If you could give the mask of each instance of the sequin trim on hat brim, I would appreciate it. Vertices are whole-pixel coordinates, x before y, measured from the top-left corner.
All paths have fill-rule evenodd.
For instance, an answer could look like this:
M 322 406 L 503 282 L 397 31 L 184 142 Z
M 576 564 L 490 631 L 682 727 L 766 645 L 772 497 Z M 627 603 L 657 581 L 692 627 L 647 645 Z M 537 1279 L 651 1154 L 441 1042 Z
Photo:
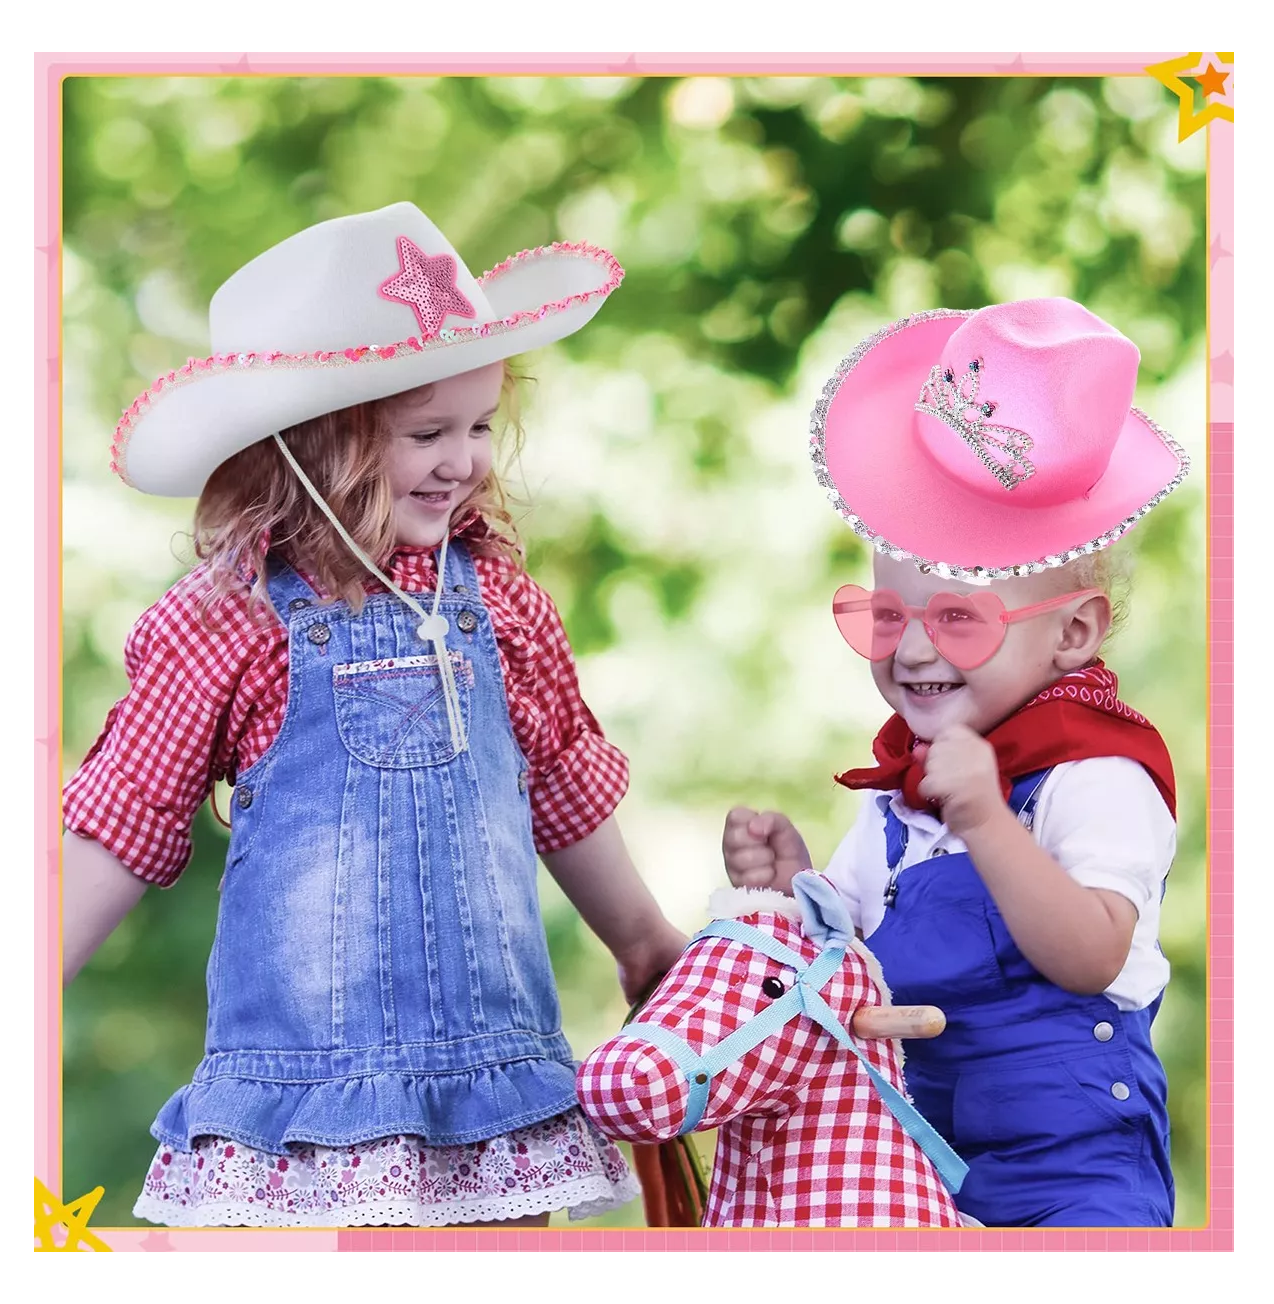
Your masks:
M 110 469 L 130 485 L 124 455 L 135 420 L 163 393 L 213 374 L 249 369 L 294 370 L 374 364 L 409 355 L 449 347 L 473 338 L 500 335 L 614 292 L 624 278 L 624 271 L 612 254 L 588 243 L 557 243 L 521 251 L 484 273 L 477 283 L 483 287 L 521 262 L 554 255 L 585 256 L 608 270 L 607 281 L 596 289 L 576 294 L 490 322 L 440 330 L 436 336 L 425 340 L 418 336 L 386 345 L 372 344 L 330 351 L 290 354 L 275 351 L 214 354 L 206 359 L 189 358 L 184 365 L 159 377 L 123 413 L 112 438 Z
M 952 317 L 964 319 L 973 314 L 956 309 L 935 309 L 910 315 L 885 327 L 863 341 L 842 360 L 832 378 L 827 381 L 810 417 L 810 455 L 818 482 L 825 490 L 829 500 L 848 525 L 877 552 L 899 561 L 912 561 L 920 571 L 971 584 L 986 584 L 994 580 L 1043 572 L 1107 548 L 1130 530 L 1135 523 L 1177 488 L 1190 470 L 1190 459 L 1181 445 L 1140 409 L 1131 409 L 1177 458 L 1178 471 L 1171 481 L 1134 512 L 1100 536 L 1050 554 L 1000 566 L 964 566 L 921 557 L 882 537 L 847 503 L 834 482 L 826 463 L 826 418 L 830 405 L 844 380 L 874 346 L 904 329 L 926 321 Z

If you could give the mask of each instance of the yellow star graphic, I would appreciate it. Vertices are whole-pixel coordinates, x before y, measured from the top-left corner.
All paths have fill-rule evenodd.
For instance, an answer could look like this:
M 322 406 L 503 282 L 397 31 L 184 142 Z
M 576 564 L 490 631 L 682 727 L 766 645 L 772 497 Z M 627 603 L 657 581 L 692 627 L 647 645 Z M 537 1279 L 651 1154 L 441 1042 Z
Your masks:
M 1206 103 L 1201 112 L 1194 113 L 1195 88 L 1183 76 L 1196 80 L 1195 73 L 1201 73 L 1200 85 L 1205 95 L 1222 92 L 1215 80 L 1220 77 L 1223 85 L 1224 78 L 1232 74 L 1209 63 L 1206 71 L 1199 69 L 1204 53 L 1194 52 L 1147 67 L 1146 71 L 1179 98 L 1179 143 L 1214 119 L 1234 122 L 1233 106 L 1221 103 Z M 1223 64 L 1233 64 L 1233 54 L 1217 52 L 1217 57 Z
M 37 1251 L 77 1251 L 84 1249 L 111 1251 L 110 1247 L 87 1227 L 88 1220 L 104 1192 L 104 1187 L 99 1187 L 64 1206 L 36 1177 L 34 1203 L 34 1232 Z M 65 1228 L 65 1238 L 61 1244 L 55 1242 L 54 1229 L 60 1226 Z

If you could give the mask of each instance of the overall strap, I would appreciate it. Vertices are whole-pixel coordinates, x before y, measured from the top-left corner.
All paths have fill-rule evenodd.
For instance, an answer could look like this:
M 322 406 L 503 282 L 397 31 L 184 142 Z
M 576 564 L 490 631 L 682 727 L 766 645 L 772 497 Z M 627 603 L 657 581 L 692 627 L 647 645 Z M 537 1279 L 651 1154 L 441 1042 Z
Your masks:
M 282 622 L 287 625 L 289 603 L 300 598 L 311 604 L 317 604 L 321 601 L 319 595 L 294 567 L 274 554 L 268 554 L 266 561 L 267 571 L 267 588 L 272 603 Z
M 480 588 L 475 564 L 472 556 L 466 545 L 457 537 L 450 541 L 446 561 L 447 575 L 439 577 L 438 581 L 444 588 L 444 593 L 462 585 L 475 598 L 479 596 Z
M 1043 784 L 1051 772 L 1051 767 L 1029 773 L 1016 780 L 1011 789 L 1008 802 L 1010 808 L 1026 828 L 1032 828 L 1035 807 Z M 886 860 L 887 867 L 891 872 L 898 868 L 905 854 L 909 836 L 908 826 L 893 812 L 890 794 L 881 794 L 876 800 L 885 822 Z
M 892 809 L 892 799 L 890 794 L 881 794 L 876 800 L 885 822 L 886 860 L 887 867 L 891 872 L 898 869 L 906 852 L 909 836 L 909 829 L 898 817 Z
M 1030 829 L 1033 824 L 1034 812 L 1041 788 L 1051 772 L 1052 766 L 1025 775 L 1017 779 L 1012 786 L 1008 801 L 1010 808 L 1026 828 Z

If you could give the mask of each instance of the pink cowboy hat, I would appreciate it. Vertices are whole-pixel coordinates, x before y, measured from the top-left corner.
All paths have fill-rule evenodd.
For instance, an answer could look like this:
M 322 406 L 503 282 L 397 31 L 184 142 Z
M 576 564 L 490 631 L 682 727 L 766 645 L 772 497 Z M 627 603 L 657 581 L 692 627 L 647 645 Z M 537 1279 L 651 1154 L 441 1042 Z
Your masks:
M 966 582 L 977 583 L 1054 567 L 1109 546 L 1179 484 L 1190 467 L 1184 449 L 1132 403 L 1140 355 L 1132 341 L 1074 301 L 1054 297 L 991 306 L 975 311 L 936 310 L 912 315 L 877 332 L 844 359 L 813 410 L 811 452 L 818 479 L 848 523 L 877 550 Z

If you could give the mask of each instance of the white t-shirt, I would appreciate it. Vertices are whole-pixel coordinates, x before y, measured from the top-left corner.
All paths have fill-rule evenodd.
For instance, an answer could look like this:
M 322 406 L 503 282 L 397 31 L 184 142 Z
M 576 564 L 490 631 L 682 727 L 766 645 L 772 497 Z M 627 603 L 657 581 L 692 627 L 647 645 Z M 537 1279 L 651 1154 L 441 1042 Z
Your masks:
M 1032 831 L 1037 842 L 1081 885 L 1115 891 L 1132 902 L 1138 913 L 1128 960 L 1105 994 L 1124 1012 L 1146 1007 L 1165 988 L 1170 968 L 1158 945 L 1161 891 L 1175 854 L 1177 827 L 1154 783 L 1142 766 L 1126 757 L 1102 757 L 1058 764 L 1041 784 L 1036 801 Z M 854 921 L 867 941 L 884 916 L 884 892 L 889 879 L 883 815 L 877 804 L 879 794 L 868 790 L 859 817 L 834 854 L 825 872 L 849 904 Z M 900 872 L 935 855 L 964 852 L 966 846 L 932 814 L 908 808 L 894 791 L 890 806 L 909 832 Z

